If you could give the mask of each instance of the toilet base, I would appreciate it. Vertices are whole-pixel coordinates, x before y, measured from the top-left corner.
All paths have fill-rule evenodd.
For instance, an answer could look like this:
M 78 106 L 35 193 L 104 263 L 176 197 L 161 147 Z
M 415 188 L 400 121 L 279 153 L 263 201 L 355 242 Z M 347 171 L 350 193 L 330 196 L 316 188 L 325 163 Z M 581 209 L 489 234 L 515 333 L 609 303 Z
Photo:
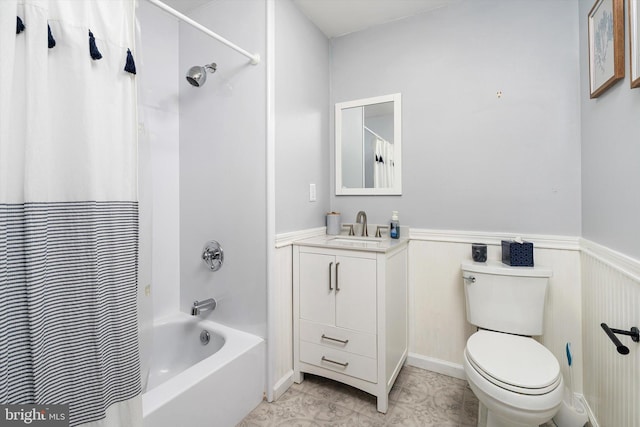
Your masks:
M 478 421 L 477 426 L 480 427 L 538 427 L 538 424 L 526 424 L 518 423 L 512 420 L 509 420 L 500 416 L 494 412 L 489 410 L 485 405 L 479 402 L 478 417 Z
M 564 386 L 561 376 L 557 388 L 544 395 L 524 395 L 507 391 L 499 387 L 487 380 L 475 370 L 469 361 L 465 351 L 464 360 L 464 367 L 468 382 L 470 387 L 479 400 L 479 406 L 478 427 L 536 427 L 552 419 L 561 407 Z

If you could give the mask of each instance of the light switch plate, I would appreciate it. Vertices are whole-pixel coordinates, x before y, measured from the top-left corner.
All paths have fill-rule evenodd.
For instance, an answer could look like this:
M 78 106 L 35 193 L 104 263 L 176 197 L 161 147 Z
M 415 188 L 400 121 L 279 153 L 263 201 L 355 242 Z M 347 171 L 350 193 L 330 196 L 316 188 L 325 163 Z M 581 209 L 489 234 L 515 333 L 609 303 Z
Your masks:
M 312 183 L 309 186 L 309 201 L 312 202 L 316 201 L 316 184 Z

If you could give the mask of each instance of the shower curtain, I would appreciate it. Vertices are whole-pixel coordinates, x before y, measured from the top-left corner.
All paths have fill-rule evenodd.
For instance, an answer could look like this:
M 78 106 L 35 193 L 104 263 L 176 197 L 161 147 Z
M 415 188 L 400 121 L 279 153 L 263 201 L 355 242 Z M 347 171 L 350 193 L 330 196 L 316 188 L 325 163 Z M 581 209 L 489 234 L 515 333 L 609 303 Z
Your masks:
M 374 188 L 389 188 L 394 186 L 394 145 L 383 139 L 376 137 L 375 140 L 375 153 L 374 176 Z
M 134 51 L 134 0 L 0 0 L 0 404 L 69 404 L 69 425 L 114 426 L 141 426 L 141 408 L 136 309 L 138 250 L 137 170 L 135 76 L 124 70 L 128 49 Z M 90 48 L 89 30 L 94 36 L 95 45 Z

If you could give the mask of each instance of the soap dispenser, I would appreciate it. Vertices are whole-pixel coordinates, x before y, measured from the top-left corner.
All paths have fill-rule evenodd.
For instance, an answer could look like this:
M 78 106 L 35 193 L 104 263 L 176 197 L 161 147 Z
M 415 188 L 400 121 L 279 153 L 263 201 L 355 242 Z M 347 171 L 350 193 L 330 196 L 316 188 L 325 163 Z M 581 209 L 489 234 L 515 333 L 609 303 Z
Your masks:
M 390 223 L 390 237 L 394 239 L 399 239 L 400 235 L 400 226 L 398 218 L 398 211 L 392 211 L 392 215 Z

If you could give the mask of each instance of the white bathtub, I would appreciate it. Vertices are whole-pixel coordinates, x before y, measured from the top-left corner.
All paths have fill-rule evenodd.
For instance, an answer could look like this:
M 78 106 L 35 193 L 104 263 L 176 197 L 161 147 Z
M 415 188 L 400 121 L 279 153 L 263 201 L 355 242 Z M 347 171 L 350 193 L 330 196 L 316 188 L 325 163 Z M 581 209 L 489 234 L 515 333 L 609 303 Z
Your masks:
M 182 426 L 205 427 L 233 427 L 262 401 L 265 381 L 265 344 L 262 338 L 209 321 L 180 313 L 154 323 L 153 346 L 147 390 L 142 395 L 144 427 L 173 427 Z M 201 330 L 207 330 L 211 336 L 209 344 L 203 346 L 200 341 Z

